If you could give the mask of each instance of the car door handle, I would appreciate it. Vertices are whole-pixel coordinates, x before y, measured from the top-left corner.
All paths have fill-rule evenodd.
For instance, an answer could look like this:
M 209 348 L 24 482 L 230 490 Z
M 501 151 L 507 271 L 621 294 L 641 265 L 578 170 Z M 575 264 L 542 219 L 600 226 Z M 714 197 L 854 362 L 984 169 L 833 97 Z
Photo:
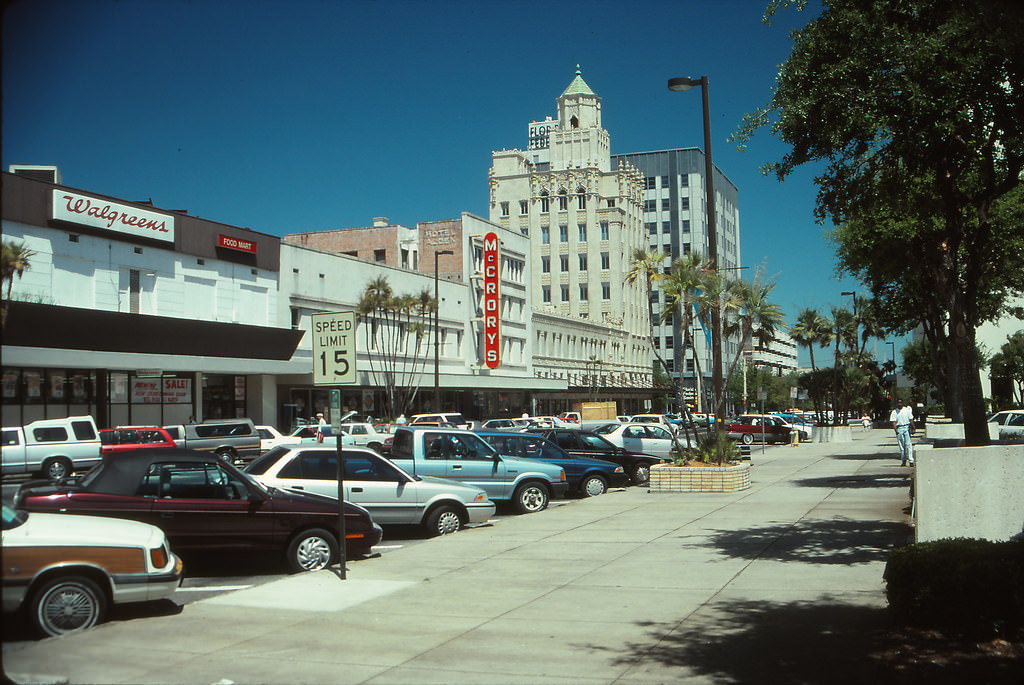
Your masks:
M 351 491 L 354 492 L 358 493 L 363 492 L 363 488 L 359 487 L 355 487 L 351 488 Z
M 169 519 L 174 518 L 174 513 L 172 512 L 164 512 L 162 513 L 161 514 L 161 518 Z
M 451 465 L 453 470 L 460 470 L 462 469 L 462 465 L 458 464 Z
M 297 486 L 292 486 L 292 489 L 297 490 L 304 490 L 304 486 L 300 486 L 296 485 Z

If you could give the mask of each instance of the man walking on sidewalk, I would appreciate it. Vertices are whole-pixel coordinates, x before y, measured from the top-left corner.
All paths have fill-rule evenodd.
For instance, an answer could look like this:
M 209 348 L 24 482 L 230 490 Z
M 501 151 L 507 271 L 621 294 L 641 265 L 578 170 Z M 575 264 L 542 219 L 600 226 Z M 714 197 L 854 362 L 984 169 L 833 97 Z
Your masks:
M 896 434 L 900 454 L 901 466 L 914 466 L 914 459 L 912 440 L 912 435 L 914 430 L 913 411 L 903 400 L 899 398 L 896 408 L 890 413 L 890 422 Z

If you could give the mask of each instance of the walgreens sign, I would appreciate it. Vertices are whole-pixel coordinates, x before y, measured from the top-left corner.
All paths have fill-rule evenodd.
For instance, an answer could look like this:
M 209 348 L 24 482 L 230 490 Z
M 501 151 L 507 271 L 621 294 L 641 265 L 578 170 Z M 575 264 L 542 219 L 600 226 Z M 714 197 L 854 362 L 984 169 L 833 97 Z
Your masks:
M 500 328 L 499 255 L 499 240 L 495 232 L 490 232 L 485 235 L 483 241 L 484 303 L 484 360 L 487 367 L 494 369 L 500 365 L 500 351 L 501 347 Z
M 52 219 L 94 227 L 126 234 L 174 243 L 174 216 L 158 213 L 62 190 L 52 190 Z

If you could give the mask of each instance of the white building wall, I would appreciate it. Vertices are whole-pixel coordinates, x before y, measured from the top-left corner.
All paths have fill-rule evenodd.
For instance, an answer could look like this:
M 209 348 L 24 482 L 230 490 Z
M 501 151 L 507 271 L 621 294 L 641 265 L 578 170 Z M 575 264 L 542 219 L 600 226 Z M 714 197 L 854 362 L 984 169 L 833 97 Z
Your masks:
M 72 231 L 5 221 L 3 227 L 4 238 L 22 242 L 36 253 L 22 277 L 14 279 L 12 298 L 49 304 L 121 312 L 129 311 L 128 273 L 131 269 L 141 272 L 140 314 L 267 326 L 277 326 L 277 273 L 206 257 L 200 266 L 196 257 L 153 246 L 135 244 Z M 69 235 L 77 236 L 77 241 L 71 242 Z

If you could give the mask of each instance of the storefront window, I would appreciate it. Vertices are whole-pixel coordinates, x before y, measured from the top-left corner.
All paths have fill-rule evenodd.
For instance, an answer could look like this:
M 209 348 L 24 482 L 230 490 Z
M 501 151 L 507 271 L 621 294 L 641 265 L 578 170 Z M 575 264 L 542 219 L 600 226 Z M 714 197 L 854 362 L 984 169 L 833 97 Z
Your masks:
M 25 404 L 41 404 L 43 400 L 42 386 L 43 382 L 42 374 L 37 371 L 25 371 L 23 375 L 24 378 Z
M 9 369 L 3 371 L 2 384 L 2 400 L 4 404 L 15 404 L 21 401 L 21 374 L 19 370 Z

